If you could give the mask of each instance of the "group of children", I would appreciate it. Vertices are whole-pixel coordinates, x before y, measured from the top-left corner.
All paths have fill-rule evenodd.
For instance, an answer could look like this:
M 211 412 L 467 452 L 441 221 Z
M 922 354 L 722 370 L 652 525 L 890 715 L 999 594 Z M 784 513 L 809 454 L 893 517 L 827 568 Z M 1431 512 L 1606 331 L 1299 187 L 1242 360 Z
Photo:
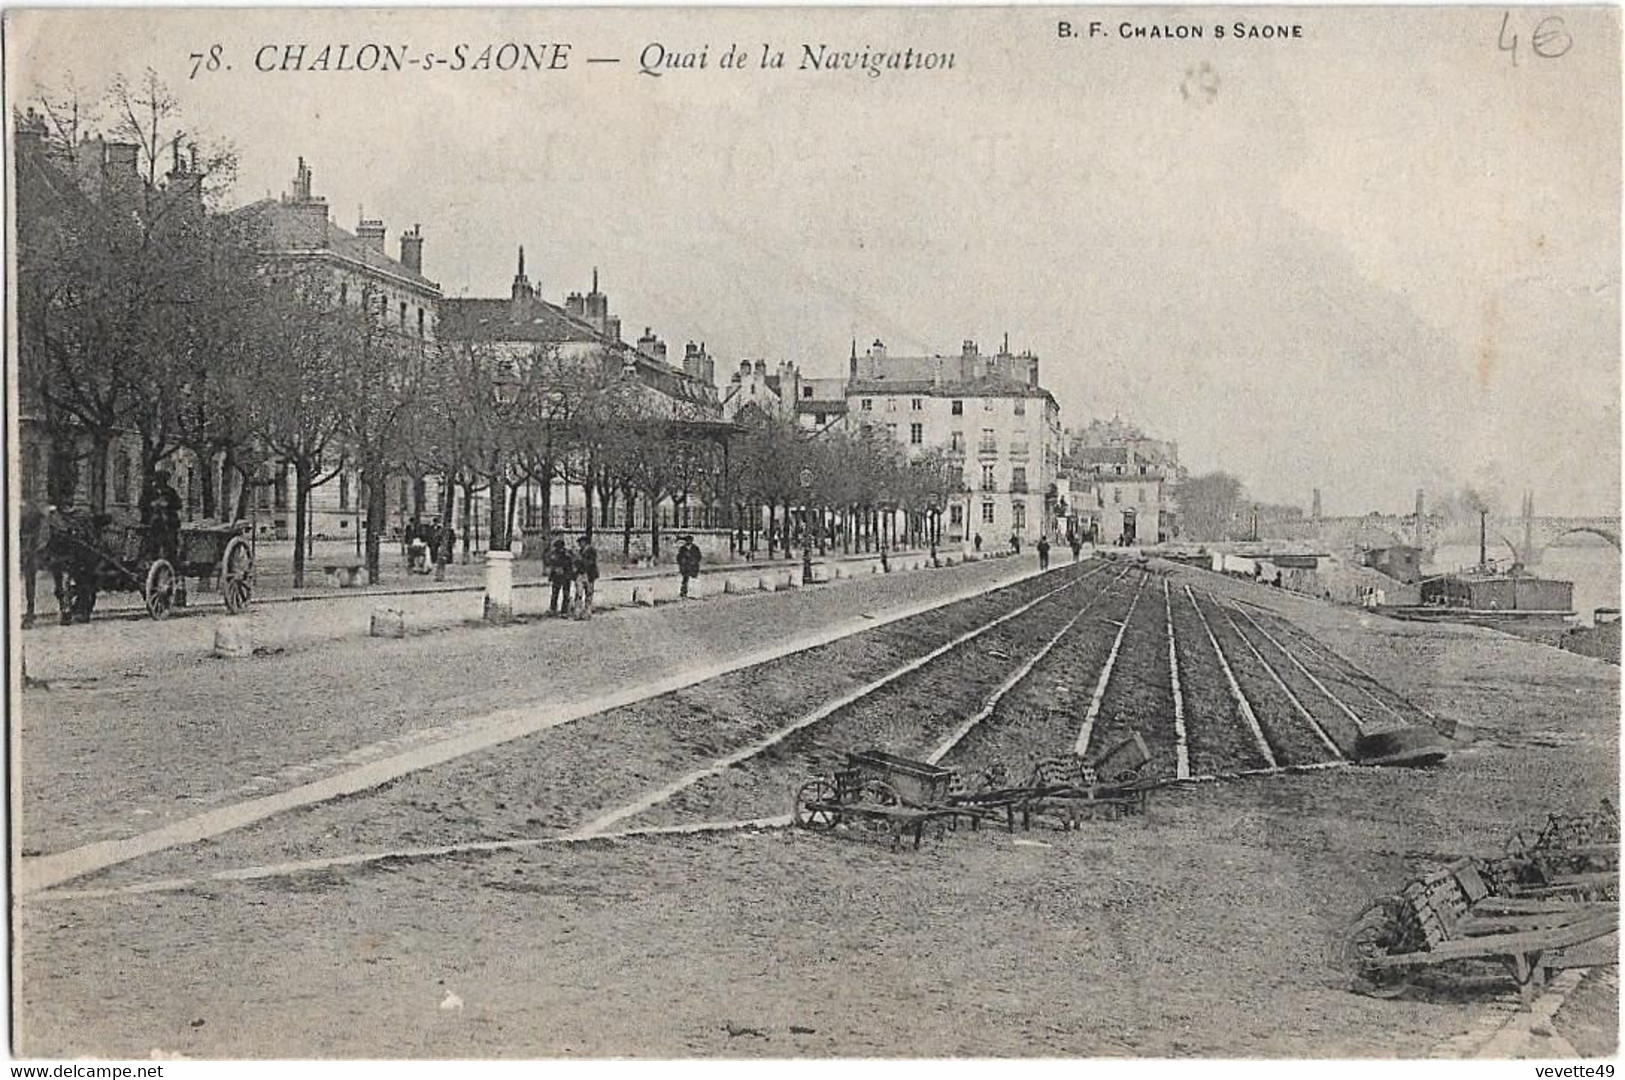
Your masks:
M 577 550 L 572 555 L 563 539 L 554 540 L 546 561 L 551 590 L 549 615 L 554 616 L 570 616 L 582 620 L 591 619 L 595 586 L 600 574 L 597 553 L 588 536 L 582 535 L 577 541 Z

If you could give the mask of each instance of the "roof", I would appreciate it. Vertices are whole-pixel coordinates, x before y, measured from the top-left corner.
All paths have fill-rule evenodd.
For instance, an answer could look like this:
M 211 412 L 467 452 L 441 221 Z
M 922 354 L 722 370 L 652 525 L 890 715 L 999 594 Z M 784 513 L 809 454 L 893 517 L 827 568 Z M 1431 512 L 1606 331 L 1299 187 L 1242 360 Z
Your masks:
M 562 308 L 540 299 L 528 304 L 522 316 L 516 319 L 514 302 L 509 299 L 477 299 L 447 298 L 440 303 L 439 337 L 455 339 L 511 342 L 518 341 L 547 344 L 582 341 L 610 344 L 610 340 L 589 324 L 570 315 Z
M 233 215 L 250 216 L 265 221 L 269 231 L 268 241 L 274 250 L 285 253 L 327 251 L 343 260 L 358 264 L 372 271 L 396 278 L 426 291 L 439 292 L 439 284 L 400 263 L 330 220 L 326 223 L 326 237 L 310 216 L 291 204 L 275 199 L 264 199 L 234 211 Z
M 847 402 L 843 399 L 812 399 L 804 398 L 796 400 L 797 412 L 806 413 L 813 413 L 836 414 L 848 412 Z
M 981 398 L 994 397 L 1027 398 L 1042 397 L 1055 404 L 1055 399 L 1048 389 L 1033 386 L 1022 380 L 1003 376 L 987 376 L 978 379 L 949 381 L 919 380 L 857 379 L 848 382 L 847 391 L 849 395 L 913 395 L 958 398 Z
M 1081 464 L 1130 464 L 1130 450 L 1125 447 L 1080 447 L 1068 456 L 1071 461 Z

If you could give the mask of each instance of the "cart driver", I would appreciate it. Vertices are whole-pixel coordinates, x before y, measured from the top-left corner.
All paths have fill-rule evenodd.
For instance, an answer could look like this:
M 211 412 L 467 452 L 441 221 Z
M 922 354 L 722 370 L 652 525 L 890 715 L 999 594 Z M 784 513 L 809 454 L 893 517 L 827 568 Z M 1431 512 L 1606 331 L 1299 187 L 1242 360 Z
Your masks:
M 168 471 L 160 469 L 154 471 L 140 502 L 142 522 L 155 556 L 163 558 L 174 564 L 178 557 L 178 536 L 180 525 L 181 498 L 170 483 Z

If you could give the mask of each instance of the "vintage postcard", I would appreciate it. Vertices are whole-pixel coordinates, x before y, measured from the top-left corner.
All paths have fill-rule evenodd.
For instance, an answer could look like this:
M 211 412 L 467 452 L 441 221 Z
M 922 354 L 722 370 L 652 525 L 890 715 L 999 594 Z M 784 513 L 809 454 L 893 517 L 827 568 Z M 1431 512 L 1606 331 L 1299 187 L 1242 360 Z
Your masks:
M 11 1053 L 24 1059 L 1003 1058 L 1613 1058 L 1618 1036 L 1621 25 L 1618 7 L 1091 7 L 10 10 L 4 15 Z

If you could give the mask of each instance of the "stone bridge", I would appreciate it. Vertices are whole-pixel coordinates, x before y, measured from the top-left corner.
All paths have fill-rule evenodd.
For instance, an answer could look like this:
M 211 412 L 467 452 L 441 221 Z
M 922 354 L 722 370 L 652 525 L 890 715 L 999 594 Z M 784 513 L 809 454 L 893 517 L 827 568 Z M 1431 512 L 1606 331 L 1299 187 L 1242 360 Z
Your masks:
M 1432 549 L 1444 544 L 1476 544 L 1479 539 L 1479 523 L 1474 520 L 1446 521 L 1436 516 L 1424 516 L 1419 534 L 1416 515 L 1369 515 L 1357 517 L 1325 517 L 1286 523 L 1278 531 L 1292 539 L 1315 541 L 1335 550 L 1410 544 Z M 1490 517 L 1485 525 L 1491 554 L 1511 552 L 1517 560 L 1531 566 L 1539 563 L 1545 548 L 1567 536 L 1596 535 L 1617 549 L 1621 548 L 1621 520 L 1619 516 L 1547 516 L 1513 517 Z

